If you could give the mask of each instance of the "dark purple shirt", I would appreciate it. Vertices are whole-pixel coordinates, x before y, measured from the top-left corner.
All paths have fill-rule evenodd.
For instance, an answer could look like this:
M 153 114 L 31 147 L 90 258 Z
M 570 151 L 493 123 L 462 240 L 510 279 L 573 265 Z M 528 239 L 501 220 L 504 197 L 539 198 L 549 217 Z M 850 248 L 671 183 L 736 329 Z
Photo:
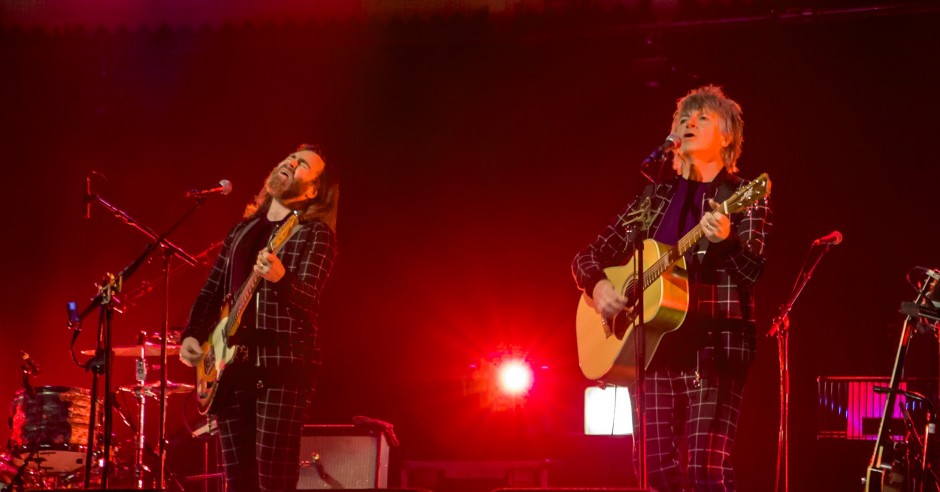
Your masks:
M 707 183 L 692 181 L 680 177 L 677 183 L 675 194 L 664 215 L 661 224 L 654 236 L 657 241 L 671 246 L 677 244 L 679 239 L 699 223 L 703 213 L 704 196 L 708 187 Z

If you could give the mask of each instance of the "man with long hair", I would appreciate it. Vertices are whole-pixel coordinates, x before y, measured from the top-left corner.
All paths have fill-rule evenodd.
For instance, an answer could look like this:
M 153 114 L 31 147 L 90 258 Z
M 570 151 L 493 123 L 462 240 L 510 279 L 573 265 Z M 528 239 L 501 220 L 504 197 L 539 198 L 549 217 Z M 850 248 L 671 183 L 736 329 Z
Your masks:
M 687 317 L 678 329 L 664 335 L 647 368 L 643 406 L 639 405 L 632 390 L 635 427 L 639 421 L 636 408 L 644 408 L 648 480 L 659 492 L 694 490 L 734 490 L 733 472 L 730 460 L 746 374 L 755 354 L 754 298 L 751 290 L 763 271 L 765 246 L 771 227 L 771 211 L 765 198 L 746 212 L 729 217 L 718 210 L 720 204 L 745 182 L 735 174 L 742 148 L 743 124 L 740 106 L 714 85 L 697 88 L 678 101 L 671 132 L 682 139 L 673 161 L 677 176 L 650 185 L 573 259 L 572 269 L 578 287 L 593 299 L 595 310 L 607 320 L 630 308 L 627 297 L 617 291 L 602 269 L 624 263 L 634 254 L 633 234 L 638 230 L 631 223 L 641 209 L 648 210 L 649 226 L 639 234 L 671 246 L 699 224 L 705 236 L 686 253 L 690 296 Z
M 298 481 L 300 442 L 304 414 L 312 395 L 320 359 L 317 333 L 319 305 L 322 291 L 332 268 L 336 254 L 336 215 L 339 191 L 336 171 L 324 162 L 321 152 L 312 145 L 302 145 L 271 170 L 261 191 L 246 209 L 244 219 L 234 226 L 226 238 L 207 280 L 193 305 L 181 345 L 180 359 L 192 367 L 203 359 L 202 344 L 219 321 L 219 314 L 227 294 L 237 295 L 254 272 L 260 279 L 231 343 L 239 347 L 234 359 L 222 373 L 210 410 L 217 419 L 221 440 L 223 471 L 229 492 L 294 490 Z M 299 213 L 299 224 L 276 254 L 268 248 L 271 238 L 293 212 Z

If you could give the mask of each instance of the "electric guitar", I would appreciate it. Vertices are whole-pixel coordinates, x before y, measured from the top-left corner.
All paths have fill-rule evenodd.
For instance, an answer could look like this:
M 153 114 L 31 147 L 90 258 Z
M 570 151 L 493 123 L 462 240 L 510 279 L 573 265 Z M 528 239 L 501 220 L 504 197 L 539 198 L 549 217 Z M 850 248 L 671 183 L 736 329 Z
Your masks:
M 886 390 L 887 396 L 872 456 L 863 482 L 865 492 L 901 492 L 912 489 L 908 486 L 917 483 L 917 474 L 912 475 L 911 468 L 915 471 L 920 464 L 916 463 L 917 459 L 908 460 L 906 449 L 916 449 L 921 446 L 907 444 L 905 450 L 895 449 L 895 441 L 891 435 L 890 423 L 895 410 L 910 342 L 917 324 L 915 317 L 910 313 L 904 320 L 895 362 L 891 376 L 889 386 Z M 928 271 L 912 306 L 919 306 L 923 304 L 930 306 L 934 292 L 940 280 L 940 275 L 935 271 Z M 929 469 L 930 458 L 921 454 L 920 459 L 926 461 L 925 466 Z M 927 449 L 925 441 L 923 453 Z M 917 451 L 912 451 L 912 455 L 917 455 Z M 924 435 L 925 440 L 929 437 Z
M 219 321 L 208 340 L 202 344 L 203 358 L 196 365 L 196 393 L 200 413 L 204 415 L 208 413 L 218 389 L 218 383 L 226 366 L 233 360 L 239 347 L 229 344 L 229 340 L 236 333 L 245 310 L 252 298 L 262 277 L 253 269 L 251 274 L 240 289 L 237 295 L 228 294 L 222 307 Z M 278 229 L 269 242 L 267 250 L 273 253 L 278 252 L 299 224 L 299 215 L 295 210 Z
M 684 254 L 698 242 L 703 235 L 700 224 L 696 226 L 671 247 L 651 239 L 644 240 L 642 259 L 646 269 L 642 274 L 643 288 L 643 323 L 645 339 L 645 368 L 649 364 L 664 335 L 679 328 L 687 314 L 689 302 L 689 290 Z M 636 350 L 633 332 L 637 319 L 636 313 L 629 310 L 622 311 L 611 319 L 606 319 L 596 312 L 593 301 L 585 292 L 580 298 L 576 319 L 576 329 L 579 364 L 584 375 L 589 379 L 624 386 L 634 382 L 636 375 Z M 739 189 L 717 209 L 726 215 L 743 211 L 769 195 L 771 182 L 766 172 Z M 635 261 L 632 257 L 627 264 L 604 269 L 605 274 L 620 294 L 627 298 L 627 306 L 635 306 Z

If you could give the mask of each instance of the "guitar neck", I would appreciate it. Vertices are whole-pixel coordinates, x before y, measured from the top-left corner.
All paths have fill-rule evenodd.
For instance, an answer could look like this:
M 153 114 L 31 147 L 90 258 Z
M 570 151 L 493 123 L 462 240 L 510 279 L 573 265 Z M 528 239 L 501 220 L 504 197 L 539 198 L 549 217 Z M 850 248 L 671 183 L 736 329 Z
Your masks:
M 696 244 L 703 235 L 700 223 L 689 231 L 686 235 L 681 238 L 675 246 L 671 248 L 647 269 L 644 274 L 644 290 L 651 285 L 669 268 L 684 255 L 692 246 Z
M 256 289 L 262 278 L 260 274 L 253 269 L 248 279 L 242 287 L 238 295 L 233 301 L 233 305 L 228 318 L 228 324 L 226 328 L 225 333 L 229 336 L 233 335 L 239 324 L 242 316 Z M 299 216 L 297 212 L 293 212 L 287 220 L 279 227 L 274 235 L 269 242 L 268 247 L 268 252 L 277 253 L 289 238 L 294 228 L 299 222 Z
M 229 316 L 227 329 L 225 331 L 230 337 L 233 333 L 233 328 L 239 325 L 243 314 L 249 303 L 262 277 L 253 270 L 249 278 L 245 283 L 235 299 Z

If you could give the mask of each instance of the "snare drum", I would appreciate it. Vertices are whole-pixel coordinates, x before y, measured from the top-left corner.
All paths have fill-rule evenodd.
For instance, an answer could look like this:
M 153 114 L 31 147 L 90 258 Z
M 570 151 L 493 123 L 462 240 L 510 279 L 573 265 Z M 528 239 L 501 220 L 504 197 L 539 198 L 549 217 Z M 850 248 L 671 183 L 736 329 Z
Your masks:
M 88 425 L 91 406 L 90 390 L 85 389 L 57 386 L 35 387 L 30 395 L 24 389 L 18 392 L 11 406 L 11 433 L 9 443 L 14 463 L 20 464 L 27 459 L 32 451 L 36 451 L 30 466 L 52 473 L 71 473 L 83 467 L 88 441 Z

